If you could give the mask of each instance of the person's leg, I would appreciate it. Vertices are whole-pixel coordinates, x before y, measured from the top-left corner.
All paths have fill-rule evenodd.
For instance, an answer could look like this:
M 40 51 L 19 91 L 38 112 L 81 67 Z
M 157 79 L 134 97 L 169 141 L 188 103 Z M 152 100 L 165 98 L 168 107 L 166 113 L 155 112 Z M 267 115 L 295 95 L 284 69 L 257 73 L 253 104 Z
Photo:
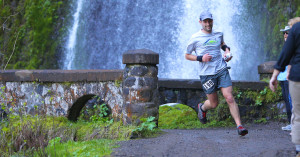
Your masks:
M 208 99 L 209 100 L 206 100 L 202 106 L 201 110 L 202 109 L 204 111 L 205 111 L 216 108 L 218 105 L 218 97 L 217 92 L 215 92 L 211 94 L 206 94 Z
M 300 111 L 300 82 L 289 81 L 289 85 L 290 93 L 292 100 L 293 105 L 292 114 L 291 122 L 292 124 L 292 141 L 296 146 L 296 148 L 300 146 Z M 300 151 L 300 150 L 298 150 L 296 151 Z
M 286 108 L 287 116 L 288 123 L 290 123 L 291 119 L 291 107 L 289 98 L 289 94 L 288 81 L 280 81 L 280 85 L 282 89 L 282 93 L 283 99 L 285 103 Z
M 202 124 L 206 124 L 207 122 L 206 115 L 206 111 L 210 109 L 216 108 L 218 104 L 217 88 L 217 80 L 215 77 L 215 75 L 212 75 L 208 76 L 200 76 L 201 84 L 202 82 L 202 87 L 204 92 L 207 96 L 208 100 L 207 100 L 203 103 L 199 103 L 198 106 L 198 117 L 200 121 Z
M 230 87 L 222 88 L 221 89 L 222 93 L 228 104 L 230 111 L 231 114 L 234 119 L 237 126 L 238 126 L 242 125 L 240 117 L 239 109 L 237 104 L 235 100 L 234 99 L 232 92 L 232 86 L 228 86 Z
M 198 117 L 200 121 L 202 124 L 206 124 L 207 123 L 206 112 L 207 110 L 212 109 L 217 107 L 218 103 L 218 97 L 216 92 L 215 92 L 211 94 L 207 94 L 208 100 L 206 100 L 203 104 L 201 103 L 198 104 Z

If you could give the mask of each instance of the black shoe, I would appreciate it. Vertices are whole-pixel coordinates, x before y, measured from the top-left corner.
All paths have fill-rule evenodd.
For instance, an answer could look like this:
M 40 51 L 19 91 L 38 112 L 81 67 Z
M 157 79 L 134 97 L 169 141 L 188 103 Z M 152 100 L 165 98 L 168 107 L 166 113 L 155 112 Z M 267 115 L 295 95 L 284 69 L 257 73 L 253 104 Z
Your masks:
M 198 118 L 202 124 L 206 124 L 207 123 L 206 112 L 202 111 L 201 106 L 204 104 L 200 103 L 198 105 Z
M 238 130 L 238 134 L 241 136 L 246 136 L 244 135 L 248 134 L 248 130 L 244 128 L 244 127 L 240 125 L 237 129 Z

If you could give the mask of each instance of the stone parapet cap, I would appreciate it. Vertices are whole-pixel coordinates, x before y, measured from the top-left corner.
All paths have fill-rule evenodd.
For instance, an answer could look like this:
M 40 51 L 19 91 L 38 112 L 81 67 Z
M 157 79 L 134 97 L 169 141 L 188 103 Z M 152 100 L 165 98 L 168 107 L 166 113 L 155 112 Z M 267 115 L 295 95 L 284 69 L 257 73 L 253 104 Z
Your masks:
M 160 79 L 159 77 L 158 84 L 158 88 L 177 88 L 194 89 L 202 89 L 202 85 L 200 80 L 198 79 L 166 79 L 162 78 Z
M 202 85 L 200 80 L 198 79 L 159 79 L 158 82 L 158 88 L 168 88 L 189 89 L 202 89 Z M 268 87 L 268 83 L 260 81 L 232 81 L 233 85 L 233 87 L 239 87 L 237 88 L 248 90 L 246 89 L 255 90 L 263 90 L 267 85 Z
M 263 74 L 267 73 L 270 74 L 268 73 L 272 74 L 274 69 L 274 65 L 276 64 L 276 61 L 270 61 L 263 63 L 258 66 L 258 72 L 259 74 Z
M 155 64 L 153 65 L 159 64 L 159 54 L 147 49 L 138 49 L 134 50 L 130 50 L 124 53 L 123 56 L 123 64 Z
M 123 70 L 6 70 L 4 71 L 0 71 L 0 82 L 35 82 L 33 81 L 40 82 L 87 82 L 108 81 L 121 80 L 123 75 Z

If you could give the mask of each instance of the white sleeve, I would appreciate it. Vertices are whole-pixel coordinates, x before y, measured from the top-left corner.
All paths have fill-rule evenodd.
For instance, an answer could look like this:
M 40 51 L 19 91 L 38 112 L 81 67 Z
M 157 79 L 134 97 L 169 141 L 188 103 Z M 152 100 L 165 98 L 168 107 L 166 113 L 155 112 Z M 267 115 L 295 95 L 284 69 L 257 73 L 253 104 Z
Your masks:
M 185 53 L 187 54 L 191 54 L 194 50 L 195 52 L 195 45 L 194 47 L 195 43 L 196 42 L 192 39 L 194 38 L 191 38 L 188 43 L 188 45 Z

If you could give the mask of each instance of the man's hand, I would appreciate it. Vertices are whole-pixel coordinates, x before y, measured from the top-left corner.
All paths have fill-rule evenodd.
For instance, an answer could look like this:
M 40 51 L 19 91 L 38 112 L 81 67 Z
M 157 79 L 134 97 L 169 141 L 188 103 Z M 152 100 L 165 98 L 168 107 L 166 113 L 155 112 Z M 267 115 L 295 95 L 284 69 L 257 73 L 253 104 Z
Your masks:
M 229 54 L 230 52 L 227 48 L 225 52 L 223 55 L 224 58 L 226 58 L 226 54 Z M 227 62 L 231 60 L 233 56 L 230 57 L 225 60 Z
M 269 83 L 269 87 L 274 93 L 276 89 L 278 84 L 277 77 L 279 75 L 280 71 L 276 69 L 274 69 L 272 76 Z
M 272 77 L 269 83 L 269 87 L 274 93 L 277 87 L 278 83 L 276 78 Z
M 208 52 L 207 54 L 205 54 L 202 58 L 202 62 L 207 62 L 211 61 L 212 57 L 211 54 L 210 56 Z

